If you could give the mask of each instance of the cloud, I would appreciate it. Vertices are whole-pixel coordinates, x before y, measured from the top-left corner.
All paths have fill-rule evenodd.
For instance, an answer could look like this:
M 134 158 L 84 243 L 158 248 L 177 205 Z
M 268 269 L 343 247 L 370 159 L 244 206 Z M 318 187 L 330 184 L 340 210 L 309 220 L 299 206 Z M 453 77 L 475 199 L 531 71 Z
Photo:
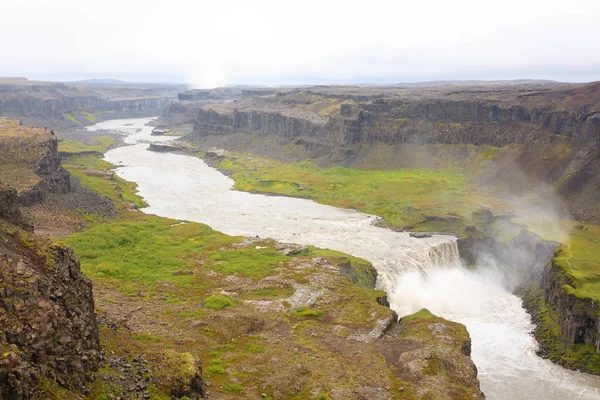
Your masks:
M 51 2 L 32 0 L 4 5 L 0 20 L 0 34 L 5 38 L 0 56 L 0 75 L 26 75 L 35 78 L 70 77 L 101 77 L 187 80 L 202 86 L 230 83 L 284 83 L 290 81 L 333 81 L 340 83 L 367 79 L 373 81 L 473 78 L 479 77 L 502 78 L 535 77 L 580 80 L 600 79 L 600 29 L 596 19 L 600 12 L 600 1 L 582 0 L 575 5 L 558 1 L 508 1 L 493 3 L 470 0 L 446 1 L 313 1 L 293 2 L 262 0 L 248 1 L 203 1 L 107 0 L 101 3 L 60 0 Z

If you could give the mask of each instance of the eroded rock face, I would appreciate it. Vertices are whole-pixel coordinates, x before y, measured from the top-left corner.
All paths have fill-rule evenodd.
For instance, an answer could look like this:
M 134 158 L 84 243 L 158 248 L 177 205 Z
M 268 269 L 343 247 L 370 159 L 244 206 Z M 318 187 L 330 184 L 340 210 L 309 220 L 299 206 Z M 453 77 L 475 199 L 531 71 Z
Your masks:
M 80 271 L 79 261 L 69 248 L 53 244 L 40 242 L 34 236 L 15 227 L 4 224 L 0 229 L 0 394 L 6 399 L 26 399 L 39 397 L 38 382 L 42 378 L 57 382 L 61 386 L 81 392 L 85 390 L 86 382 L 97 368 L 101 355 L 98 330 L 95 317 L 91 283 Z
M 18 198 L 16 190 L 6 186 L 0 184 L 0 220 L 4 220 L 11 223 L 11 224 L 18 225 L 29 228 L 28 224 L 26 224 L 24 220 L 21 212 L 19 208 Z
M 416 398 L 483 399 L 484 395 L 479 388 L 479 382 L 477 376 L 477 370 L 470 356 L 471 344 L 470 338 L 465 327 L 460 324 L 448 321 L 431 315 L 430 317 L 414 319 L 406 323 L 394 323 L 382 337 L 373 342 L 373 347 L 380 352 L 391 367 L 394 374 L 406 381 L 414 383 L 414 387 L 409 390 Z M 403 392 L 408 389 L 402 388 Z
M 70 191 L 69 173 L 61 167 L 57 141 L 52 131 L 46 128 L 21 125 L 19 121 L 4 118 L 0 118 L 0 168 L 2 172 L 2 182 L 17 190 L 20 205 L 30 205 L 42 202 L 47 193 L 63 194 Z

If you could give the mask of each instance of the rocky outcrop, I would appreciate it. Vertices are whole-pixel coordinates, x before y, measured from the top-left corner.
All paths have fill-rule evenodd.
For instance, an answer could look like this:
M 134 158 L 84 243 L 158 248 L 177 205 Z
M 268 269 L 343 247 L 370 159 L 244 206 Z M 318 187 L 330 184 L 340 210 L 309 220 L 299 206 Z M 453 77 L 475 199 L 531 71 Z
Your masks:
M 95 318 L 91 282 L 80 272 L 79 262 L 71 250 L 62 246 L 41 242 L 33 236 L 15 227 L 4 225 L 0 228 L 0 318 L 0 392 L 3 399 L 26 399 L 43 397 L 38 388 L 41 379 L 53 381 L 66 388 L 81 392 L 85 391 L 86 383 L 97 368 L 101 355 L 98 330 Z
M 535 281 L 540 283 L 544 274 L 544 268 L 552 259 L 556 250 L 560 243 L 544 240 L 540 237 L 527 231 L 523 230 L 515 237 L 506 241 L 499 241 L 492 237 L 476 238 L 458 238 L 457 243 L 463 265 L 474 265 L 481 264 L 497 266 L 497 272 L 502 274 L 504 285 L 510 290 L 515 290 L 523 283 Z
M 181 101 L 190 101 L 213 100 L 232 100 L 239 97 L 241 92 L 239 88 L 217 88 L 215 89 L 192 89 L 178 94 L 178 99 Z
M 0 219 L 8 222 L 14 225 L 22 226 L 24 222 L 23 216 L 19 207 L 18 198 L 16 190 L 6 186 L 0 184 Z
M 544 270 L 541 287 L 543 288 L 544 298 L 547 303 L 554 309 L 558 316 L 563 338 L 568 345 L 579 344 L 586 344 L 592 346 L 598 354 L 600 351 L 600 317 L 598 314 L 598 304 L 591 299 L 578 297 L 568 291 L 568 287 L 573 287 L 573 282 L 564 272 L 561 268 L 554 263 L 549 263 Z
M 424 309 L 417 313 L 403 318 L 400 323 L 394 323 L 381 338 L 373 342 L 372 346 L 378 351 L 392 367 L 393 372 L 407 381 L 415 382 L 415 394 L 417 398 L 428 398 L 485 399 L 484 395 L 479 388 L 479 384 L 476 367 L 470 357 L 471 349 L 471 341 L 466 329 L 463 325 L 448 321 L 435 316 Z M 406 388 L 399 388 L 400 393 L 404 392 Z
M 100 85 L 70 84 L 0 79 L 0 115 L 23 120 L 28 123 L 55 128 L 64 128 L 91 124 L 97 121 L 109 119 L 160 115 L 169 104 L 169 97 L 175 94 L 177 87 L 161 87 L 157 85 Z
M 296 137 L 307 137 L 338 146 L 344 146 L 375 141 L 393 144 L 410 143 L 424 144 L 431 143 L 505 146 L 512 143 L 531 143 L 537 140 L 547 140 L 554 134 L 572 137 L 581 142 L 597 142 L 600 138 L 600 112 L 596 110 L 600 95 L 592 96 L 586 105 L 574 110 L 558 109 L 547 103 L 534 103 L 516 98 L 503 102 L 496 100 L 440 98 L 397 98 L 390 94 L 386 97 L 359 102 L 352 100 L 355 96 L 349 95 L 347 103 L 340 104 L 338 113 L 332 115 L 316 114 L 312 118 L 300 114 L 296 108 L 305 106 L 307 101 L 324 101 L 310 96 L 302 100 L 297 93 L 282 93 L 268 103 L 263 102 L 234 104 L 226 108 L 215 107 L 199 112 L 195 129 L 196 134 L 201 136 L 229 134 L 240 131 L 257 135 L 276 135 L 287 138 Z M 339 99 L 340 95 L 324 93 L 325 99 Z M 568 98 L 570 92 L 563 95 Z
M 52 131 L 45 128 L 21 125 L 18 121 L 0 118 L 0 166 L 4 183 L 17 190 L 19 201 L 22 205 L 30 205 L 41 202 L 48 193 L 63 194 L 70 191 L 69 173 L 61 167 L 57 141 Z

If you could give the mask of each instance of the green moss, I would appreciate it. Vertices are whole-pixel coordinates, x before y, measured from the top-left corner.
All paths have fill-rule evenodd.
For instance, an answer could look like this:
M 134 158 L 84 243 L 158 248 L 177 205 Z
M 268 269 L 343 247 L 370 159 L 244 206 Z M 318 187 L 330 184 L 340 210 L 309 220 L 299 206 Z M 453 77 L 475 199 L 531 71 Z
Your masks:
M 262 347 L 255 344 L 249 343 L 246 347 L 247 351 L 251 353 L 261 353 L 265 352 L 265 349 Z
M 415 320 L 431 318 L 435 318 L 437 317 L 428 310 L 428 309 L 424 308 L 419 311 L 413 314 L 402 317 L 401 323 L 406 324 L 407 324 Z
M 223 386 L 223 390 L 226 391 L 234 393 L 239 393 L 243 392 L 245 388 L 243 386 L 236 383 L 228 382 L 229 381 L 224 381 L 222 385 Z
M 340 272 L 353 283 L 362 288 L 373 289 L 375 286 L 377 275 L 377 271 L 371 263 L 361 258 L 348 255 L 337 251 L 325 249 L 319 249 L 309 245 L 309 256 L 318 256 L 326 258 L 334 265 L 338 265 L 340 268 Z
M 296 309 L 292 314 L 293 317 L 298 319 L 311 318 L 318 318 L 324 315 L 325 311 L 319 309 L 308 307 L 303 307 Z
M 95 124 L 97 120 L 96 116 L 95 114 L 84 111 L 82 111 L 82 114 L 90 123 Z
M 288 258 L 272 248 L 257 249 L 252 247 L 243 248 L 214 253 L 207 259 L 211 262 L 210 268 L 221 273 L 228 274 L 240 274 L 255 279 L 260 279 L 270 275 L 274 266 L 281 262 L 287 261 Z
M 94 279 L 111 279 L 126 291 L 136 293 L 138 284 L 143 282 L 152 283 L 162 280 L 169 281 L 182 286 L 188 286 L 193 280 L 193 275 L 174 275 L 173 273 L 186 268 L 189 264 L 185 259 L 196 254 L 210 255 L 218 251 L 221 247 L 235 242 L 239 239 L 216 232 L 205 225 L 193 223 L 181 224 L 177 221 L 144 214 L 136 214 L 132 220 L 120 220 L 97 225 L 83 232 L 77 233 L 66 239 L 66 243 L 73 247 L 81 261 L 82 271 Z
M 65 153 L 69 153 L 92 152 L 104 153 L 108 150 L 110 146 L 114 145 L 115 141 L 114 137 L 106 136 L 98 136 L 89 140 L 91 144 L 87 144 L 77 141 L 65 139 L 66 140 L 59 140 L 58 144 L 58 148 L 60 152 Z
M 213 310 L 218 310 L 223 308 L 232 306 L 233 302 L 227 297 L 222 295 L 215 295 L 207 297 L 204 301 L 204 307 Z
M 138 340 L 147 341 L 159 341 L 160 339 L 147 333 L 143 333 L 139 334 L 133 334 L 134 339 Z
M 290 297 L 294 293 L 294 289 L 286 287 L 281 288 L 278 287 L 274 288 L 261 289 L 255 290 L 243 296 L 248 299 L 255 300 L 271 300 Z
M 469 236 L 466 227 L 470 225 L 480 226 L 481 222 L 473 220 L 472 213 L 477 210 L 482 202 L 482 195 L 476 190 L 468 177 L 460 173 L 448 171 L 423 169 L 389 171 L 375 170 L 361 170 L 341 167 L 321 168 L 309 161 L 291 164 L 286 164 L 275 160 L 245 155 L 234 155 L 221 161 L 217 167 L 225 171 L 235 180 L 235 189 L 259 193 L 271 193 L 295 197 L 309 198 L 321 203 L 339 207 L 355 209 L 382 217 L 389 223 L 390 227 L 407 228 L 414 230 L 436 230 L 456 233 L 465 236 Z
M 531 314 L 536 324 L 536 328 L 535 335 L 540 343 L 542 350 L 541 354 L 556 363 L 572 369 L 577 369 L 594 374 L 600 374 L 600 355 L 596 353 L 594 347 L 583 344 L 572 344 L 566 343 L 562 331 L 559 320 L 559 316 L 545 300 L 543 290 L 537 286 L 532 286 L 524 290 L 523 300 L 525 306 Z
M 81 124 L 81 123 L 78 119 L 76 115 L 71 113 L 63 113 L 63 116 L 68 119 L 75 123 L 76 124 Z

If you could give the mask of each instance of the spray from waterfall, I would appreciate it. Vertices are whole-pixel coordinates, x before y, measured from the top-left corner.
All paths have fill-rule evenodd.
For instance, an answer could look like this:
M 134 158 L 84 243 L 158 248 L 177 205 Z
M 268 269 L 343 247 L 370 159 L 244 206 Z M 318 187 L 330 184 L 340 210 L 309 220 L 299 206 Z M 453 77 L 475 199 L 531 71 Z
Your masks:
M 428 245 L 407 249 L 396 258 L 392 262 L 388 260 L 385 262 L 373 262 L 378 271 L 378 278 L 377 285 L 378 289 L 385 290 L 389 294 L 393 293 L 399 280 L 404 274 L 411 273 L 427 276 L 433 271 L 443 268 L 450 269 L 460 267 L 460 257 L 457 242 L 455 238 L 448 236 L 441 236 L 438 242 Z

